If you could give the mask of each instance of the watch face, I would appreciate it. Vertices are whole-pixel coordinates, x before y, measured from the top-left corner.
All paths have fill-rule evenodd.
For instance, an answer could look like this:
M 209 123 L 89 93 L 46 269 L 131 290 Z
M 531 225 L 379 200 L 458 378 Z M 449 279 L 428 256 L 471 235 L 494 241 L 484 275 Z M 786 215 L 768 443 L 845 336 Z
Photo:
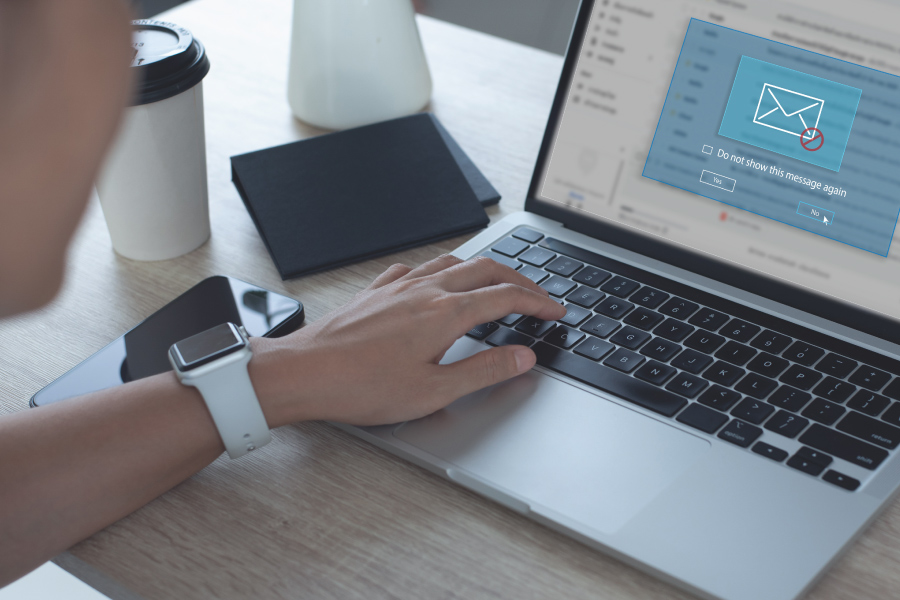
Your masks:
M 188 371 L 213 361 L 241 349 L 245 346 L 245 342 L 232 324 L 225 323 L 193 336 L 179 342 L 173 346 L 175 356 L 179 359 L 181 371 Z

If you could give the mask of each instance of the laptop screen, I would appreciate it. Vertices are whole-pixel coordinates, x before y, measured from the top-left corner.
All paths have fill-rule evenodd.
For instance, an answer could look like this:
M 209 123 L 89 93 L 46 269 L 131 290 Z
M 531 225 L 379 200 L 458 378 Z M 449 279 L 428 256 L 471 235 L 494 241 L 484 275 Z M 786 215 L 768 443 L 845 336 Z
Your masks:
M 562 109 L 546 144 L 542 170 L 535 181 L 534 196 L 545 202 L 647 238 L 651 238 L 857 308 L 900 320 L 900 243 L 893 241 L 900 208 L 900 39 L 896 34 L 900 6 L 874 0 L 844 2 L 736 0 L 596 0 L 589 16 Z

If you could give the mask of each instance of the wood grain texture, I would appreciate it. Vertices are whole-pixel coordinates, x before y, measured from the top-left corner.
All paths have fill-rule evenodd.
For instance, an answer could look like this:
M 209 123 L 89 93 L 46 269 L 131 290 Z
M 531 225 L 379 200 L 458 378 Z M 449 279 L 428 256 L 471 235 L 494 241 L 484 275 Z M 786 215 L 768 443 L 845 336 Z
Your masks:
M 324 423 L 306 423 L 277 430 L 274 442 L 249 458 L 234 463 L 224 458 L 139 511 L 74 547 L 72 553 L 150 600 L 169 598 L 623 598 L 678 599 L 689 595 L 374 448 Z M 201 279 L 212 274 L 230 274 L 303 300 L 311 321 L 344 302 L 394 261 L 415 265 L 451 250 L 467 238 L 460 238 L 289 282 L 281 282 L 230 181 L 229 156 L 322 133 L 292 118 L 285 99 L 291 4 L 289 0 L 197 0 L 168 13 L 165 18 L 190 28 L 208 48 L 213 68 L 205 84 L 209 184 L 213 234 L 210 242 L 186 257 L 159 263 L 137 263 L 114 255 L 96 199 L 92 201 L 71 252 L 69 276 L 58 299 L 46 309 L 0 323 L 0 414 L 25 409 L 32 394 Z M 419 22 L 435 84 L 432 109 L 503 195 L 501 206 L 488 210 L 493 220 L 521 209 L 561 67 L 559 57 L 423 17 Z M 894 504 L 812 593 L 814 599 L 895 597 L 900 585 L 900 509 Z

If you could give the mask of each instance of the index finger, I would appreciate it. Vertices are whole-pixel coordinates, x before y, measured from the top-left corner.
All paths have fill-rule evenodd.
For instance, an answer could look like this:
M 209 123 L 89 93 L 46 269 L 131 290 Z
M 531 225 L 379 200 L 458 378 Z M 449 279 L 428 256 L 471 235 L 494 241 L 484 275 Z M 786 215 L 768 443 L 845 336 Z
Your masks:
M 513 284 L 499 284 L 460 294 L 464 304 L 462 310 L 463 324 L 468 326 L 463 332 L 467 331 L 477 325 L 502 318 L 510 314 L 521 314 L 549 321 L 561 319 L 567 312 L 566 308 L 546 295 L 540 295 L 532 291 Z
M 547 296 L 548 292 L 531 280 L 510 267 L 501 264 L 489 258 L 479 256 L 447 269 L 435 275 L 441 279 L 445 291 L 454 293 L 467 292 L 491 286 L 503 284 L 512 284 L 542 295 Z

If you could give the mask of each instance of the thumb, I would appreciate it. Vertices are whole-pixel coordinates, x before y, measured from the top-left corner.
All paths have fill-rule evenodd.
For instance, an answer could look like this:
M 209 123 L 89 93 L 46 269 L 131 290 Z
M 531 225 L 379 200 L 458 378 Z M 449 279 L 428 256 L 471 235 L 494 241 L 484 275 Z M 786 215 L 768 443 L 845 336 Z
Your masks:
M 442 367 L 446 370 L 449 391 L 453 394 L 455 399 L 489 386 L 502 382 L 528 371 L 536 364 L 536 357 L 533 351 L 525 346 L 517 345 L 510 345 L 482 351 L 470 357 Z

